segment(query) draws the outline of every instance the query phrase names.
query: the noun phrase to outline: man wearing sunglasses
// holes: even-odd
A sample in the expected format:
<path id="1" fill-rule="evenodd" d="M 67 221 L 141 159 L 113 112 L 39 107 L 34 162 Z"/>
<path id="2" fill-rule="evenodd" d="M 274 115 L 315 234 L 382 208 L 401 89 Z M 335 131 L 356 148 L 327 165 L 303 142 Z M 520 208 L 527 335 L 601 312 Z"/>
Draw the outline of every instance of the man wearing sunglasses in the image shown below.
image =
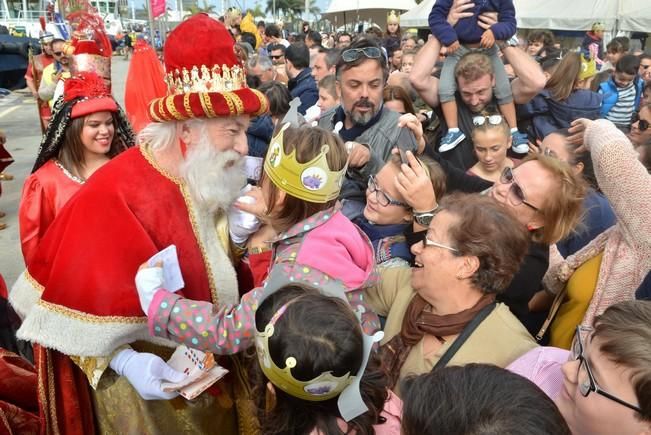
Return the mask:
<path id="1" fill-rule="evenodd" d="M 361 216 L 365 201 L 365 193 L 369 177 L 376 174 L 391 157 L 391 150 L 398 146 L 416 152 L 415 139 L 400 145 L 398 140 L 401 130 L 398 126 L 399 114 L 383 106 L 383 91 L 388 75 L 386 53 L 374 40 L 360 37 L 342 52 L 336 67 L 336 85 L 342 103 L 330 116 L 322 117 L 319 121 L 319 126 L 332 131 L 337 125 L 341 126 L 339 134 L 346 143 L 350 155 L 347 175 L 339 197 L 344 200 L 344 214 L 351 219 Z M 413 133 L 406 131 L 407 138 L 413 139 Z"/>
<path id="2" fill-rule="evenodd" d="M 65 41 L 61 39 L 54 39 L 52 43 L 52 47 L 54 62 L 46 67 L 43 71 L 43 76 L 38 91 L 40 98 L 48 103 L 50 108 L 52 107 L 54 103 L 53 98 L 57 84 L 60 80 L 64 80 L 71 76 L 69 66 L 70 59 L 64 52 Z"/>
<path id="3" fill-rule="evenodd" d="M 38 91 L 42 78 L 44 69 L 54 61 L 52 50 L 52 42 L 55 36 L 49 32 L 41 32 L 39 39 L 41 46 L 41 54 L 35 55 L 30 60 L 25 76 L 27 86 L 30 90 L 33 96 L 37 101 L 41 122 L 41 128 L 43 133 L 49 121 L 51 113 L 47 102 L 39 98 Z"/>
<path id="4" fill-rule="evenodd" d="M 441 155 L 459 169 L 467 170 L 477 162 L 473 149 L 471 134 L 473 127 L 472 118 L 490 107 L 496 112 L 497 103 L 493 90 L 495 83 L 494 74 L 490 60 L 485 54 L 473 51 L 460 59 L 455 72 L 457 91 L 455 95 L 459 127 L 465 134 L 466 138 L 453 149 Z M 517 104 L 526 104 L 544 88 L 546 80 L 542 70 L 537 62 L 519 47 L 498 41 L 498 45 L 506 62 L 511 65 L 516 77 L 511 83 L 513 101 Z M 437 111 L 442 123 L 442 133 L 446 134 L 447 130 L 440 108 L 439 93 L 439 79 L 432 75 L 432 70 L 439 58 L 442 44 L 435 38 L 431 38 L 417 54 L 410 76 L 411 83 L 426 103 Z M 482 19 L 479 25 L 485 29 L 491 27 Z M 470 56 L 475 57 L 471 62 Z M 491 25 L 497 21 L 491 21 Z"/>

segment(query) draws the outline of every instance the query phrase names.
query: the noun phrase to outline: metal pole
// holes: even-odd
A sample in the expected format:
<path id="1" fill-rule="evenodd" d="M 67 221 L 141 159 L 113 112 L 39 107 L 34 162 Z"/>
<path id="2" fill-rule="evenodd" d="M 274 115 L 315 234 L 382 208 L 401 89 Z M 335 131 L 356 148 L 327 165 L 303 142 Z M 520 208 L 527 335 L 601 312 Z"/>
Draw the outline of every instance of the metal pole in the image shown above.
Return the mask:
<path id="1" fill-rule="evenodd" d="M 154 24 L 153 13 L 152 9 L 151 0 L 147 0 L 146 4 L 148 13 L 149 29 L 150 38 L 150 42 L 153 46 L 154 42 Z"/>

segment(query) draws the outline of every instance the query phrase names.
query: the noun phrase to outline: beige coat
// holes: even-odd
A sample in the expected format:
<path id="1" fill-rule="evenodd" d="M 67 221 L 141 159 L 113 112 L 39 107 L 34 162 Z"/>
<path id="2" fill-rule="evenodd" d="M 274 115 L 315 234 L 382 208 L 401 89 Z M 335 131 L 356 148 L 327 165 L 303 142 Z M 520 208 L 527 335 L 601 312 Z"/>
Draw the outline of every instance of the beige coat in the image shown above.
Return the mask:
<path id="1" fill-rule="evenodd" d="M 479 325 L 450 361 L 447 365 L 464 365 L 470 363 L 486 363 L 505 367 L 522 355 L 537 346 L 533 338 L 506 305 L 499 303 L 489 316 Z M 410 284 L 411 270 L 406 267 L 381 270 L 379 284 L 365 291 L 366 302 L 381 316 L 386 316 L 387 320 L 384 330 L 385 335 L 381 344 L 388 342 L 392 337 L 400 333 L 403 318 L 410 302 L 415 293 Z M 422 374 L 430 371 L 455 340 L 450 340 L 435 352 L 427 355 L 423 351 L 423 339 L 411 349 L 401 371 L 399 380 L 411 374 Z M 399 387 L 394 390 L 399 393 Z"/>

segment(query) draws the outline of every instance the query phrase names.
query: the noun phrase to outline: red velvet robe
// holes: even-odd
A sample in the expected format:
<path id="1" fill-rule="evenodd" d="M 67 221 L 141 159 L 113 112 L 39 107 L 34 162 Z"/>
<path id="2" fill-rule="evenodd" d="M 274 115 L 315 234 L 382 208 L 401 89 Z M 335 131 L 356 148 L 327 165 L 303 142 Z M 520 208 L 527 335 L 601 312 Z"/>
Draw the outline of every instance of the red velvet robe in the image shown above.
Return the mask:
<path id="1" fill-rule="evenodd" d="M 39 302 L 29 306 L 29 296 L 12 298 L 16 310 L 26 316 L 18 333 L 18 337 L 37 343 L 44 348 L 57 350 L 36 354 L 40 385 L 59 399 L 53 405 L 47 395 L 39 397 L 44 414 L 49 412 L 49 427 L 55 422 L 61 431 L 67 433 L 90 433 L 89 422 L 74 417 L 91 415 L 87 381 L 79 369 L 64 355 L 83 356 L 109 356 L 118 346 L 140 340 L 150 340 L 146 325 L 146 318 L 141 310 L 134 280 L 138 267 L 155 253 L 172 244 L 176 245 L 185 286 L 180 292 L 187 298 L 218 303 L 225 292 L 215 289 L 215 282 L 222 282 L 219 275 L 233 275 L 234 288 L 228 290 L 237 296 L 235 273 L 231 264 L 216 264 L 202 254 L 215 247 L 203 246 L 198 240 L 198 218 L 185 187 L 179 180 L 167 176 L 153 164 L 148 152 L 136 146 L 126 151 L 97 171 L 78 193 L 61 211 L 42 240 L 23 280 L 31 285 L 36 293 L 41 292 Z M 20 278 L 13 290 L 20 290 Z"/>

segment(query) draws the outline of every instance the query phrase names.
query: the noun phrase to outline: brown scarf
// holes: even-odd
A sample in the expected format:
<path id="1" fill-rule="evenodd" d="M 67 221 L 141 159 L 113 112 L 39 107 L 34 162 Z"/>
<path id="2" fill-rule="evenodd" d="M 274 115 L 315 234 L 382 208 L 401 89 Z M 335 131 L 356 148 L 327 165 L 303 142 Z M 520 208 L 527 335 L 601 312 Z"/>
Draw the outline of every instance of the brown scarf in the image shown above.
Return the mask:
<path id="1" fill-rule="evenodd" d="M 484 294 L 480 300 L 472 307 L 455 314 L 439 315 L 431 313 L 427 309 L 431 306 L 417 293 L 412 299 L 405 313 L 400 334 L 395 335 L 392 339 L 381 347 L 381 355 L 384 367 L 389 377 L 390 388 L 394 387 L 399 377 L 401 369 L 412 347 L 416 344 L 426 335 L 431 335 L 437 338 L 459 334 L 483 308 L 495 301 L 495 294 Z"/>

